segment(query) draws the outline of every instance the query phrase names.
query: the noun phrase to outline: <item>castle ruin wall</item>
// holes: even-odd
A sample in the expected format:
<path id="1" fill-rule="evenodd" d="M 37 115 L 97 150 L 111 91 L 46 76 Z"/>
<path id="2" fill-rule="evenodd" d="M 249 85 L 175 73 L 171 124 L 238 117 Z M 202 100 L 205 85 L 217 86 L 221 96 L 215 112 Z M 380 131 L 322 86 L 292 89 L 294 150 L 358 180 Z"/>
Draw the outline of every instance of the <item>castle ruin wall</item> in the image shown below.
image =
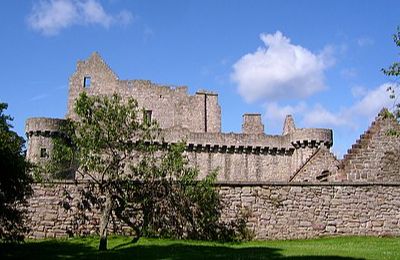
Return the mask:
<path id="1" fill-rule="evenodd" d="M 400 132 L 400 125 L 395 119 L 387 116 L 387 112 L 384 108 L 369 128 L 356 142 L 344 157 L 340 165 L 340 173 L 343 179 L 347 181 L 357 182 L 376 181 L 400 181 L 400 139 L 398 135 Z"/>
<path id="2" fill-rule="evenodd" d="M 75 73 L 70 77 L 68 107 L 67 117 L 74 119 L 76 116 L 73 110 L 75 101 L 81 92 L 85 92 L 89 95 L 111 95 L 115 93 L 124 98 L 131 97 L 137 100 L 139 106 L 144 108 L 152 112 L 152 118 L 156 120 L 163 129 L 180 126 L 188 129 L 192 132 L 221 132 L 221 109 L 218 103 L 218 95 L 214 93 L 205 91 L 200 91 L 192 96 L 187 94 L 187 87 L 181 86 L 176 87 L 164 86 L 155 84 L 147 80 L 119 80 L 117 76 L 97 54 L 93 54 L 87 61 L 82 61 L 78 62 L 77 69 Z M 90 79 L 90 85 L 86 85 L 86 79 Z"/>

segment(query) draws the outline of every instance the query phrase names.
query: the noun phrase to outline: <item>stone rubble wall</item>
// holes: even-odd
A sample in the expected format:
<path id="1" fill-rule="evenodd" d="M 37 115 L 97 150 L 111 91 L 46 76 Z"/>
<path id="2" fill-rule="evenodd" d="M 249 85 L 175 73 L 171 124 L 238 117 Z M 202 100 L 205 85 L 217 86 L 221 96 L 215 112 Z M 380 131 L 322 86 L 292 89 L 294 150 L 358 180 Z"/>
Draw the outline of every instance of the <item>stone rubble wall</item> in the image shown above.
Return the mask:
<path id="1" fill-rule="evenodd" d="M 212 92 L 204 91 L 200 91 L 193 95 L 188 95 L 188 88 L 185 86 L 178 86 L 174 87 L 155 84 L 148 80 L 120 80 L 117 76 L 101 58 L 96 52 L 87 60 L 78 62 L 77 70 L 70 78 L 69 84 L 68 111 L 67 117 L 74 119 L 76 116 L 73 110 L 75 101 L 81 92 L 85 92 L 89 95 L 111 95 L 116 93 L 123 97 L 131 97 L 137 100 L 139 106 L 152 111 L 152 118 L 156 120 L 162 129 L 179 126 L 188 129 L 192 132 L 221 132 L 221 109 L 218 103 L 218 95 Z M 85 88 L 84 83 L 84 77 L 91 77 L 91 82 L 90 87 Z"/>
<path id="2" fill-rule="evenodd" d="M 400 139 L 398 135 L 400 132 L 400 125 L 396 120 L 387 116 L 387 111 L 383 109 L 367 131 L 365 131 L 347 153 L 339 166 L 340 176 L 346 181 L 356 182 L 387 181 L 391 181 L 400 182 Z"/>
<path id="3" fill-rule="evenodd" d="M 238 212 L 248 211 L 250 214 L 247 224 L 250 231 L 254 232 L 255 238 L 260 240 L 279 239 L 293 239 L 310 238 L 324 236 L 364 235 L 379 236 L 400 236 L 400 183 L 347 183 L 305 184 L 238 182 L 220 182 L 217 186 L 223 202 L 222 220 L 233 220 L 238 216 Z M 34 194 L 30 201 L 28 225 L 32 228 L 29 238 L 47 238 L 97 234 L 99 226 L 99 215 L 96 209 L 91 212 L 83 212 L 87 219 L 85 223 L 76 220 L 73 213 L 77 211 L 77 206 L 79 202 L 79 192 L 80 186 L 72 183 L 55 183 L 53 184 L 35 184 L 34 189 Z M 130 228 L 118 222 L 114 222 L 110 227 L 110 231 L 120 234 L 131 234 Z"/>
<path id="4" fill-rule="evenodd" d="M 329 181 L 333 181 L 337 180 L 337 175 L 338 169 L 340 162 L 326 147 L 322 147 L 317 149 L 315 153 L 311 156 L 309 158 L 306 163 L 302 164 L 300 168 L 293 173 L 289 179 L 289 182 L 308 182 Z M 327 178 L 322 178 L 324 174 Z"/>

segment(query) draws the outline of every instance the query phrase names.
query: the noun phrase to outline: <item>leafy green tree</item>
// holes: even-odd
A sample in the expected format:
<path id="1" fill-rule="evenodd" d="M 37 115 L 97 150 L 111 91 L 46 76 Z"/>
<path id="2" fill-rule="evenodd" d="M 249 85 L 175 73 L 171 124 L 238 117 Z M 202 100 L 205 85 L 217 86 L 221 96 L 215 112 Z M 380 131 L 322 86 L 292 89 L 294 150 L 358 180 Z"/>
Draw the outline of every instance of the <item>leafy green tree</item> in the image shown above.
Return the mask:
<path id="1" fill-rule="evenodd" d="M 399 83 L 396 81 L 399 79 L 400 73 L 400 61 L 396 62 L 395 62 L 386 69 L 382 69 L 383 73 L 388 76 L 396 78 L 395 79 L 394 85 L 389 87 L 388 90 L 390 93 L 390 98 L 394 99 L 395 101 L 394 109 L 393 114 L 397 120 L 400 120 L 400 103 L 397 101 L 396 92 L 399 88 Z M 393 36 L 393 40 L 396 45 L 396 46 L 400 47 L 400 25 L 397 29 L 397 34 L 396 32 Z"/>
<path id="2" fill-rule="evenodd" d="M 136 234 L 136 239 L 143 235 L 155 236 L 184 237 L 214 239 L 223 234 L 236 235 L 236 231 L 228 231 L 223 224 L 219 222 L 219 199 L 213 185 L 217 173 L 212 173 L 203 180 L 198 180 L 198 170 L 189 166 L 188 160 L 184 155 L 185 144 L 181 143 L 169 146 L 163 143 L 157 123 L 147 121 L 143 110 L 139 108 L 136 101 L 131 98 L 124 100 L 118 95 L 108 96 L 89 96 L 84 93 L 78 97 L 75 105 L 76 121 L 68 121 L 63 130 L 68 138 L 59 138 L 55 140 L 53 155 L 50 168 L 58 177 L 60 172 L 67 172 L 71 169 L 76 171 L 78 179 L 83 179 L 88 183 L 85 194 L 85 200 L 101 210 L 99 250 L 107 250 L 107 232 L 111 217 L 116 217 L 132 227 Z"/>
<path id="3" fill-rule="evenodd" d="M 101 211 L 100 228 L 100 237 L 99 250 L 107 250 L 107 233 L 113 208 L 129 191 L 130 185 L 125 185 L 127 178 L 126 170 L 129 168 L 129 164 L 137 159 L 137 152 L 146 148 L 143 140 L 152 140 L 157 128 L 156 124 L 145 122 L 139 120 L 141 110 L 139 109 L 135 100 L 129 99 L 123 104 L 121 96 L 115 95 L 110 97 L 104 96 L 89 96 L 84 93 L 76 100 L 75 109 L 78 119 L 74 121 L 68 121 L 63 130 L 67 137 L 56 140 L 54 148 L 54 154 L 50 169 L 57 168 L 61 171 L 55 171 L 56 175 L 65 170 L 65 166 L 69 166 L 78 174 L 77 178 L 87 181 L 94 198 L 99 198 L 96 202 Z"/>
<path id="4" fill-rule="evenodd" d="M 31 186 L 32 180 L 28 173 L 29 165 L 25 160 L 24 149 L 24 139 L 11 130 L 12 126 L 9 122 L 13 120 L 9 115 L 5 115 L 3 111 L 7 109 L 8 105 L 4 103 L 0 103 L 0 241 L 21 241 L 28 230 L 24 223 L 24 219 L 26 211 L 22 209 L 27 203 L 26 199 L 32 194 L 32 190 Z"/>

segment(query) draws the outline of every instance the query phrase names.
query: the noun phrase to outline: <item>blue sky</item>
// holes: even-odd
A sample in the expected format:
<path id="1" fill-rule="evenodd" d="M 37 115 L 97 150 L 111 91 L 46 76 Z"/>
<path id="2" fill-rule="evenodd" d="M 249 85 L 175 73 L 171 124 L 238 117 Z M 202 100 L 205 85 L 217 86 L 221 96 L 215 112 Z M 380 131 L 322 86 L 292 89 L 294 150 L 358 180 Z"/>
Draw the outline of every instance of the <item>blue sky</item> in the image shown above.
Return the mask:
<path id="1" fill-rule="evenodd" d="M 385 90 L 392 81 L 379 71 L 398 59 L 399 52 L 392 40 L 392 36 L 400 22 L 400 6 L 397 1 L 234 1 L 188 1 L 58 0 L 28 1 L 3 0 L 0 10 L 0 58 L 0 101 L 9 103 L 8 114 L 13 115 L 15 129 L 20 135 L 24 135 L 24 122 L 29 117 L 41 116 L 50 117 L 64 117 L 66 112 L 68 78 L 75 71 L 76 60 L 85 59 L 94 51 L 98 51 L 120 79 L 149 79 L 157 83 L 176 85 L 187 85 L 191 94 L 200 89 L 207 89 L 218 92 L 222 111 L 222 128 L 224 132 L 240 132 L 243 112 L 258 112 L 262 114 L 267 134 L 280 134 L 282 130 L 282 121 L 285 114 L 293 114 L 297 127 L 325 127 L 334 129 L 334 152 L 341 157 L 362 132 L 367 128 L 382 106 L 393 106 Z"/>

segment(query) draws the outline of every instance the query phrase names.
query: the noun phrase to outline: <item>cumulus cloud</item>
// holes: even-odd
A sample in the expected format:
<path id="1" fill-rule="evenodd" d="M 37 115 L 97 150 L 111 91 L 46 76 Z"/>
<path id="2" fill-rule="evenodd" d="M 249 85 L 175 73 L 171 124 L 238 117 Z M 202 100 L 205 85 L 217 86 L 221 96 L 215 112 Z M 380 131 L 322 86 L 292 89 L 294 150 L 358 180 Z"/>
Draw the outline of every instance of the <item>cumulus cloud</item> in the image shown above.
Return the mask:
<path id="1" fill-rule="evenodd" d="M 336 126 L 334 127 L 341 126 L 349 126 L 353 125 L 352 121 L 348 119 L 348 117 L 343 114 L 343 112 L 334 113 L 328 110 L 320 104 L 316 104 L 313 108 L 309 109 L 305 115 L 304 114 L 303 123 L 304 125 L 317 127 Z"/>
<path id="2" fill-rule="evenodd" d="M 367 89 L 365 87 L 361 86 L 357 85 L 359 86 L 355 86 L 351 88 L 351 92 L 353 97 L 358 98 L 365 96 L 367 93 Z"/>
<path id="3" fill-rule="evenodd" d="M 391 109 L 394 105 L 394 100 L 390 99 L 388 91 L 387 93 L 387 88 L 394 85 L 390 83 L 386 83 L 381 85 L 375 89 L 369 91 L 356 103 L 352 106 L 350 110 L 353 114 L 366 117 L 370 119 L 372 118 L 384 107 Z"/>
<path id="4" fill-rule="evenodd" d="M 58 34 L 61 30 L 74 25 L 85 25 L 96 24 L 108 29 L 111 25 L 120 24 L 124 25 L 128 24 L 133 20 L 133 16 L 131 12 L 123 10 L 117 14 L 110 14 L 106 12 L 101 4 L 96 0 L 47 0 L 35 3 L 27 20 L 30 27 L 44 35 L 50 36 Z"/>
<path id="5" fill-rule="evenodd" d="M 233 66 L 233 72 L 230 77 L 238 86 L 238 90 L 241 96 L 248 102 L 252 102 L 258 100 L 272 100 L 290 98 L 303 98 L 311 95 L 325 88 L 324 79 L 324 70 L 333 62 L 331 53 L 333 48 L 325 48 L 321 53 L 317 54 L 313 53 L 302 46 L 292 44 L 289 38 L 285 37 L 279 30 L 274 34 L 261 34 L 260 37 L 266 47 L 260 47 L 253 53 L 247 54 L 240 58 Z"/>
<path id="6" fill-rule="evenodd" d="M 298 104 L 293 106 L 291 105 L 280 106 L 277 102 L 270 102 L 265 105 L 265 111 L 266 109 L 265 117 L 268 121 L 273 122 L 283 122 L 284 118 L 288 115 L 302 114 L 307 108 L 307 106 L 305 102 L 301 102 Z"/>
<path id="7" fill-rule="evenodd" d="M 353 129 L 357 128 L 363 122 L 368 121 L 372 121 L 383 107 L 389 108 L 389 109 L 393 108 L 394 100 L 389 98 L 389 93 L 386 91 L 389 86 L 394 86 L 390 83 L 385 83 L 371 90 L 367 90 L 364 88 L 360 88 L 355 96 L 355 102 L 350 106 L 341 108 L 339 111 L 332 111 L 320 104 L 316 104 L 311 106 L 302 101 L 296 105 L 280 105 L 276 102 L 273 102 L 266 105 L 265 116 L 271 126 L 275 126 L 280 127 L 286 115 L 291 114 L 297 118 L 302 125 L 309 127 L 326 127 L 330 128 L 345 127 L 349 127 Z"/>

